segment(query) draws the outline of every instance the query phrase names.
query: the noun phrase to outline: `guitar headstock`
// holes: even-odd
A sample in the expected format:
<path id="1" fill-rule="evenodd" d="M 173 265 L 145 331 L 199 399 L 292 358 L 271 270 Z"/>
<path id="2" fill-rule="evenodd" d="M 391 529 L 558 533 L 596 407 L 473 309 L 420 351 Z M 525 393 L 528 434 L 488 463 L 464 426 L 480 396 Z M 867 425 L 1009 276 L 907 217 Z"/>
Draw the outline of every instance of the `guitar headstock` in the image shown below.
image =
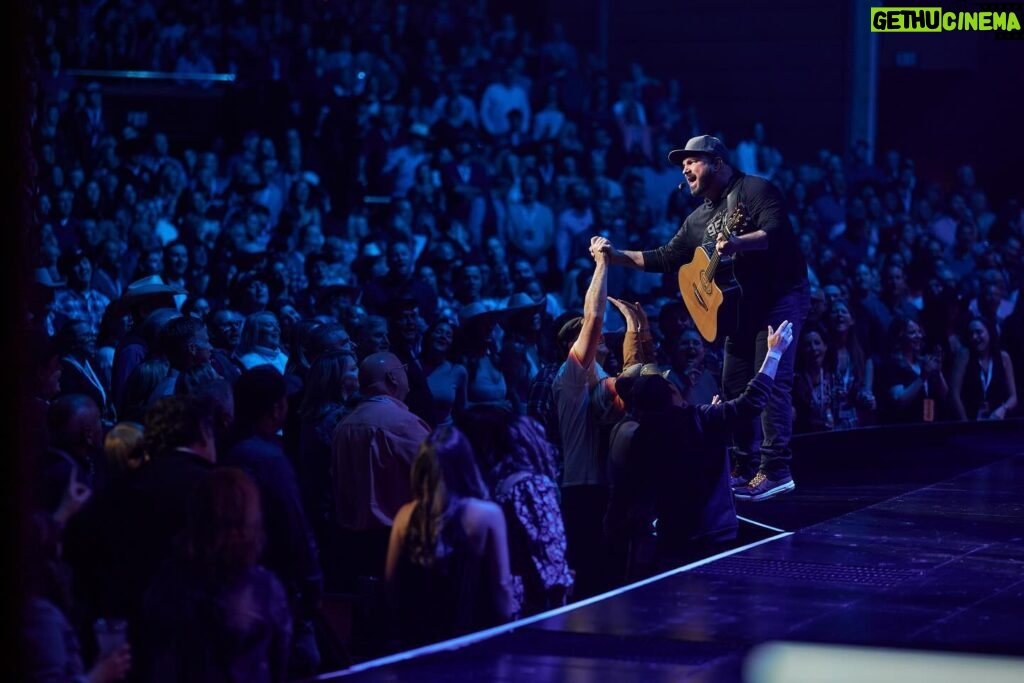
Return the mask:
<path id="1" fill-rule="evenodd" d="M 740 235 L 744 233 L 747 227 L 748 217 L 745 205 L 740 202 L 732 211 L 729 215 L 723 228 L 723 232 L 727 238 L 731 235 Z"/>

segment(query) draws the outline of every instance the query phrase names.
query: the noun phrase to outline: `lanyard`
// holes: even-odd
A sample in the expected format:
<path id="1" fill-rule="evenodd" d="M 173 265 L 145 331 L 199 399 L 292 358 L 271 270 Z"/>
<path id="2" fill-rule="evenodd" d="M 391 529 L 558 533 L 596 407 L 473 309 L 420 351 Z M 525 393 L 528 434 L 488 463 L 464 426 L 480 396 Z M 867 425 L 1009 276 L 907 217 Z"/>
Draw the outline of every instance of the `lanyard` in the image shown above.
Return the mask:
<path id="1" fill-rule="evenodd" d="M 987 391 L 991 383 L 993 372 L 993 361 L 990 357 L 988 361 L 987 368 L 983 367 L 981 368 L 980 375 L 983 392 L 983 396 L 987 397 Z"/>

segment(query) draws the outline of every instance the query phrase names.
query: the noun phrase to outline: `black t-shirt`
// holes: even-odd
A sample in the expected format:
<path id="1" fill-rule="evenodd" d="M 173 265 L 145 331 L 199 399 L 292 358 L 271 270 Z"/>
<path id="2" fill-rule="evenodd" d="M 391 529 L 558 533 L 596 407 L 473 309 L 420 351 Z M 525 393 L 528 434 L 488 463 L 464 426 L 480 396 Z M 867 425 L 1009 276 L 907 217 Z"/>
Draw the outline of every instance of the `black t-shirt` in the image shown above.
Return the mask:
<path id="1" fill-rule="evenodd" d="M 672 272 L 692 260 L 696 249 L 702 246 L 712 255 L 718 233 L 727 216 L 727 195 L 735 188 L 737 192 L 737 204 L 743 204 L 748 220 L 742 231 L 748 233 L 763 229 L 768 237 L 768 249 L 738 253 L 733 263 L 735 276 L 742 288 L 741 311 L 766 313 L 773 302 L 786 293 L 807 285 L 807 266 L 802 254 L 781 193 L 773 184 L 762 178 L 735 171 L 731 181 L 717 202 L 707 200 L 687 217 L 677 233 L 665 246 L 642 253 L 646 272 Z"/>

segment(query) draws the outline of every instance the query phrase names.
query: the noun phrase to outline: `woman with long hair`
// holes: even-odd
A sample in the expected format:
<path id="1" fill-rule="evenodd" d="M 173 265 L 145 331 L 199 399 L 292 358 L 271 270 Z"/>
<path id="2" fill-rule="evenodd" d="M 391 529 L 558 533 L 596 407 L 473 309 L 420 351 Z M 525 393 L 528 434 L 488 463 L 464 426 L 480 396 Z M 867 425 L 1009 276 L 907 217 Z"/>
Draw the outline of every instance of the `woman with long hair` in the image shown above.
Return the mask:
<path id="1" fill-rule="evenodd" d="M 799 343 L 793 389 L 793 400 L 795 413 L 794 432 L 803 433 L 834 430 L 836 426 L 833 402 L 835 379 L 826 361 L 830 348 L 827 332 L 817 326 L 810 326 L 802 331 Z"/>
<path id="2" fill-rule="evenodd" d="M 508 389 L 508 394 L 515 412 L 520 415 L 525 414 L 530 388 L 542 365 L 540 339 L 543 322 L 543 301 L 535 302 L 524 292 L 517 292 L 510 298 L 506 308 L 508 319 L 500 356 L 500 364 Z"/>
<path id="3" fill-rule="evenodd" d="M 428 327 L 423 337 L 423 346 L 420 360 L 432 399 L 434 424 L 439 425 L 451 424 L 465 408 L 468 377 L 466 367 L 452 360 L 452 349 L 455 327 L 448 321 L 441 318 Z"/>
<path id="4" fill-rule="evenodd" d="M 1008 353 L 1000 348 L 999 340 L 992 324 L 981 317 L 974 317 L 968 324 L 964 347 L 958 352 L 953 365 L 951 399 L 956 416 L 961 420 L 1001 420 L 1017 406 L 1015 379 L 1012 361 Z"/>
<path id="5" fill-rule="evenodd" d="M 879 415 L 879 421 L 892 424 L 923 422 L 931 422 L 942 418 L 941 402 L 949 395 L 949 388 L 942 370 L 941 346 L 932 354 L 923 353 L 924 337 L 922 327 L 910 317 L 898 316 L 891 323 L 889 331 L 892 353 L 881 365 L 878 375 L 882 378 Z"/>
<path id="6" fill-rule="evenodd" d="M 504 376 L 500 368 L 499 345 L 497 334 L 498 325 L 506 318 L 503 312 L 489 310 L 479 301 L 464 307 L 460 314 L 459 342 L 457 345 L 461 353 L 461 363 L 466 367 L 468 375 L 467 392 L 467 405 L 482 404 L 510 406 L 508 387 Z"/>
<path id="7" fill-rule="evenodd" d="M 156 577 L 147 592 L 144 615 L 150 681 L 192 681 L 241 680 L 257 682 L 285 681 L 287 674 L 287 659 L 293 627 L 284 588 L 275 575 L 258 564 L 265 543 L 259 488 L 241 469 L 227 467 L 216 469 L 197 486 L 191 501 L 188 523 L 178 556 Z"/>
<path id="8" fill-rule="evenodd" d="M 831 305 L 825 321 L 830 344 L 826 352 L 825 365 L 833 373 L 835 425 L 836 430 L 849 429 L 873 422 L 876 402 L 873 392 L 874 372 L 873 360 L 865 354 L 859 342 L 855 329 L 855 321 L 846 302 L 842 300 L 835 300 Z"/>
<path id="9" fill-rule="evenodd" d="M 505 519 L 500 507 L 487 499 L 487 490 L 474 459 L 473 451 L 467 438 L 455 427 L 440 427 L 425 440 L 412 466 L 411 480 L 414 499 L 400 508 L 393 522 L 384 574 L 393 600 L 401 640 L 407 645 L 435 641 L 508 621 L 516 611 L 509 561 Z"/>

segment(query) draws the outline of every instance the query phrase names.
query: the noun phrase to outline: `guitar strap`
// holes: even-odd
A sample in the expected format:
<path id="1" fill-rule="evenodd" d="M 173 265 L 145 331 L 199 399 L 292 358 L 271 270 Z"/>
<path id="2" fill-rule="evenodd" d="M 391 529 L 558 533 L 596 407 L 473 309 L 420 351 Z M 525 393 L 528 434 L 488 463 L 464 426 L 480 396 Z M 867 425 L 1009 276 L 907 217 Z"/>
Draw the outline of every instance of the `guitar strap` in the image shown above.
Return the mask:
<path id="1" fill-rule="evenodd" d="M 727 207 L 726 205 L 727 216 L 731 215 L 738 203 L 738 181 L 727 195 Z"/>

